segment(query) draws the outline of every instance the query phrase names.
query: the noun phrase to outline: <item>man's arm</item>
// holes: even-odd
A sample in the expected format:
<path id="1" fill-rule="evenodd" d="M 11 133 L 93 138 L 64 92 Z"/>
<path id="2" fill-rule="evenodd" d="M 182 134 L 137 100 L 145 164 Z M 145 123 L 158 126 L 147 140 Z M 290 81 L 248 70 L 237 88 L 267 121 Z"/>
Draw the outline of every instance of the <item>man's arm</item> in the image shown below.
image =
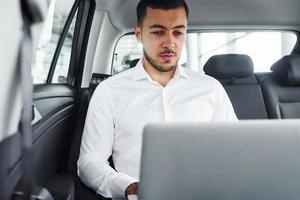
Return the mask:
<path id="1" fill-rule="evenodd" d="M 91 100 L 87 114 L 86 120 L 81 143 L 79 159 L 77 163 L 78 169 L 78 174 L 81 179 L 86 185 L 105 197 L 112 198 L 125 198 L 125 191 L 128 186 L 136 181 L 135 179 L 125 174 L 117 172 L 109 166 L 108 159 L 112 152 L 114 137 L 114 128 L 112 112 L 113 106 L 111 98 L 105 85 L 101 84 L 97 88 Z"/>
<path id="2" fill-rule="evenodd" d="M 216 96 L 215 101 L 216 99 L 215 106 L 215 111 L 213 119 L 213 121 L 225 121 L 230 122 L 230 121 L 234 122 L 238 121 L 238 119 L 236 115 L 231 102 L 225 90 L 222 85 L 218 82 L 217 83 L 216 91 L 215 92 Z"/>

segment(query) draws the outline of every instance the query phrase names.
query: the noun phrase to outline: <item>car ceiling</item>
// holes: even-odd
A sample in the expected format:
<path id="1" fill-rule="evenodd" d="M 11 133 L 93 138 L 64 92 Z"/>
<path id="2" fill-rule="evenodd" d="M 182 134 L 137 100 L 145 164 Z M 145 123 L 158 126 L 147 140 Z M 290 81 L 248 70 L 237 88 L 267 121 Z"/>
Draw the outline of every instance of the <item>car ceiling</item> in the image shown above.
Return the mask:
<path id="1" fill-rule="evenodd" d="M 189 28 L 213 27 L 218 28 L 218 26 L 224 27 L 235 26 L 264 27 L 269 26 L 267 27 L 291 28 L 296 30 L 300 30 L 300 0 L 222 0 L 186 0 L 186 1 L 190 8 Z M 123 31 L 130 30 L 136 23 L 135 9 L 139 0 L 96 0 L 97 9 L 102 10 L 106 10 L 109 12 L 109 16 L 112 23 L 118 30 Z"/>

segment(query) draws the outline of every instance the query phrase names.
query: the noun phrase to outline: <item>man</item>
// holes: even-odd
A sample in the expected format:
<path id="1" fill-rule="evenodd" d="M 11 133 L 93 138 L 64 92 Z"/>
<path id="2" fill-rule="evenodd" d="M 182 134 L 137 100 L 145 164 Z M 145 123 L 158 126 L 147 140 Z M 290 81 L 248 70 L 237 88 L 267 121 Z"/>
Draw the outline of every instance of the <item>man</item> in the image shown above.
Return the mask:
<path id="1" fill-rule="evenodd" d="M 138 24 L 135 28 L 136 39 L 143 44 L 143 57 L 135 67 L 112 77 L 102 82 L 97 88 L 90 103 L 82 140 L 80 156 L 78 163 L 78 174 L 84 183 L 105 197 L 110 197 L 114 199 L 123 198 L 129 194 L 136 194 L 138 188 L 141 148 L 143 127 L 147 124 L 153 122 L 175 122 L 192 121 L 196 122 L 211 121 L 233 121 L 237 120 L 231 104 L 222 86 L 213 78 L 193 72 L 178 66 L 178 61 L 181 55 L 187 28 L 187 22 L 189 10 L 184 0 L 141 0 L 138 5 L 137 12 Z M 110 167 L 107 161 L 111 154 L 113 158 L 115 170 Z"/>

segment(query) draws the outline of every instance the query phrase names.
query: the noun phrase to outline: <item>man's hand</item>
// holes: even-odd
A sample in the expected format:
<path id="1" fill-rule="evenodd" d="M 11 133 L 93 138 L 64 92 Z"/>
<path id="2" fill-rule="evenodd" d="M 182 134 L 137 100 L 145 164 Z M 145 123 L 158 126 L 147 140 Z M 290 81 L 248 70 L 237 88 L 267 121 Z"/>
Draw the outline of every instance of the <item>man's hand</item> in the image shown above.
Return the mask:
<path id="1" fill-rule="evenodd" d="M 136 194 L 137 196 L 138 192 L 139 182 L 135 182 L 131 184 L 126 188 L 125 193 L 126 197 L 129 195 Z"/>

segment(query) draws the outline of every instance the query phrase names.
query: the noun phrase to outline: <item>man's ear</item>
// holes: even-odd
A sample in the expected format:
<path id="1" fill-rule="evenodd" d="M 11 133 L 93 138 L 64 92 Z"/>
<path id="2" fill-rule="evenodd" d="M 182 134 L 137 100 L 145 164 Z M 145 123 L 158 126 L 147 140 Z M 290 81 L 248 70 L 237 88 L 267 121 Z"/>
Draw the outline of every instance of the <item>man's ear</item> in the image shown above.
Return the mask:
<path id="1" fill-rule="evenodd" d="M 142 31 L 141 27 L 137 26 L 135 26 L 134 29 L 135 35 L 138 42 L 141 43 L 142 39 Z"/>

